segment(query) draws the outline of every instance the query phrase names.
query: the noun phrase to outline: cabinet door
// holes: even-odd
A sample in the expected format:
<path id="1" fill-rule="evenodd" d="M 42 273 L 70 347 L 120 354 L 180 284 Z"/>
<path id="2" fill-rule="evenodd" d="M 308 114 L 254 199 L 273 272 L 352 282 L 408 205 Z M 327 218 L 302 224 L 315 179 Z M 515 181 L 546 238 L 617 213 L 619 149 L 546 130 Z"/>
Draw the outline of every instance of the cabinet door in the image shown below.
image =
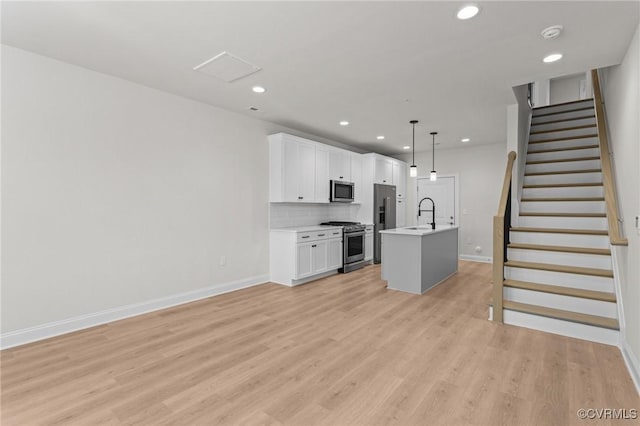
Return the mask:
<path id="1" fill-rule="evenodd" d="M 363 260 L 372 260 L 373 258 L 373 250 L 374 242 L 373 233 L 366 233 L 365 236 L 365 259 Z"/>
<path id="2" fill-rule="evenodd" d="M 294 140 L 284 139 L 283 144 L 283 165 L 282 163 L 283 174 L 284 200 L 282 201 L 295 202 L 299 201 L 300 194 L 298 190 L 298 177 L 300 173 L 298 157 L 298 142 Z"/>
<path id="3" fill-rule="evenodd" d="M 312 264 L 313 252 L 313 247 L 314 243 L 302 243 L 296 245 L 296 265 L 295 278 L 299 279 L 313 274 Z"/>
<path id="4" fill-rule="evenodd" d="M 397 198 L 406 198 L 406 174 L 407 172 L 405 163 L 398 161 L 393 162 L 393 183 L 396 187 L 396 194 Z"/>
<path id="5" fill-rule="evenodd" d="M 298 189 L 299 195 L 298 200 L 305 202 L 311 202 L 315 201 L 315 185 L 316 181 L 315 176 L 315 144 L 304 142 L 300 142 L 298 148 L 298 174 L 297 179 L 299 183 Z"/>
<path id="6" fill-rule="evenodd" d="M 332 239 L 327 241 L 328 246 L 327 249 L 327 258 L 328 256 L 327 265 L 327 270 L 334 270 L 342 267 L 343 263 L 343 244 L 342 239 Z"/>
<path id="7" fill-rule="evenodd" d="M 321 273 L 327 271 L 327 260 L 328 262 L 327 253 L 327 240 L 310 243 L 312 249 L 311 254 L 312 258 L 311 265 L 312 273 L 315 274 Z"/>
<path id="8" fill-rule="evenodd" d="M 402 227 L 406 226 L 406 200 L 402 199 L 397 199 L 396 218 L 396 227 Z"/>
<path id="9" fill-rule="evenodd" d="M 351 181 L 351 163 L 350 152 L 337 149 L 333 149 L 335 150 L 331 150 L 330 157 L 330 178 L 334 180 L 343 181 Z"/>
<path id="10" fill-rule="evenodd" d="M 330 152 L 328 148 L 318 145 L 316 148 L 316 157 L 315 162 L 316 166 L 315 185 L 315 201 L 321 203 L 328 203 L 330 195 L 330 185 L 329 162 Z"/>
<path id="11" fill-rule="evenodd" d="M 353 153 L 350 158 L 351 162 L 351 180 L 354 184 L 354 203 L 362 203 L 362 195 L 364 190 L 363 183 L 363 160 L 360 154 Z"/>
<path id="12" fill-rule="evenodd" d="M 393 167 L 391 159 L 385 158 L 376 158 L 375 168 L 376 166 L 375 175 L 375 183 L 386 184 L 391 185 L 393 180 L 393 171 L 392 169 Z"/>

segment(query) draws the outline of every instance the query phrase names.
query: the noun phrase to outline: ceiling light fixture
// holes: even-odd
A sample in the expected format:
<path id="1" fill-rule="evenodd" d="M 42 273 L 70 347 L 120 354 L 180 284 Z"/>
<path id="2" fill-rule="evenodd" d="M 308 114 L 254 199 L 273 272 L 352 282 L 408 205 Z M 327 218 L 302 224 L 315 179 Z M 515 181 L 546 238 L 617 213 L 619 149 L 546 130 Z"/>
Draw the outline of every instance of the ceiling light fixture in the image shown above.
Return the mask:
<path id="1" fill-rule="evenodd" d="M 405 150 L 407 150 L 411 149 L 411 146 L 403 146 L 404 151 Z"/>
<path id="2" fill-rule="evenodd" d="M 349 124 L 349 122 L 347 121 L 341 121 L 338 123 L 342 126 L 348 126 Z"/>
<path id="3" fill-rule="evenodd" d="M 563 26 L 561 25 L 556 25 L 543 29 L 541 32 L 542 37 L 545 39 L 552 40 L 560 36 L 561 32 L 562 34 Z"/>
<path id="4" fill-rule="evenodd" d="M 465 138 L 461 139 L 461 142 L 466 143 L 470 142 L 470 138 Z"/>
<path id="5" fill-rule="evenodd" d="M 431 132 L 432 138 L 432 169 L 430 173 L 430 181 L 436 181 L 437 179 L 437 174 L 435 168 L 435 135 L 439 134 L 437 133 L 439 132 Z"/>
<path id="6" fill-rule="evenodd" d="M 550 63 L 555 62 L 561 59 L 564 56 L 560 53 L 553 53 L 555 54 L 551 54 L 543 58 L 543 62 L 546 63 Z"/>
<path id="7" fill-rule="evenodd" d="M 377 135 L 377 140 L 383 140 L 386 138 L 382 135 L 378 136 Z"/>
<path id="8" fill-rule="evenodd" d="M 263 93 L 267 90 L 264 87 L 260 86 L 254 86 L 253 88 L 252 86 L 252 91 L 256 93 Z"/>
<path id="9" fill-rule="evenodd" d="M 413 134 L 412 138 L 413 144 L 413 149 L 412 164 L 410 167 L 410 176 L 412 177 L 416 177 L 417 175 L 417 167 L 415 164 L 415 124 L 418 123 L 418 120 L 411 120 L 410 123 L 413 127 Z"/>
<path id="10" fill-rule="evenodd" d="M 478 14 L 480 9 L 477 6 L 473 5 L 467 5 L 460 9 L 457 14 L 457 18 L 461 20 L 466 20 L 472 18 Z"/>

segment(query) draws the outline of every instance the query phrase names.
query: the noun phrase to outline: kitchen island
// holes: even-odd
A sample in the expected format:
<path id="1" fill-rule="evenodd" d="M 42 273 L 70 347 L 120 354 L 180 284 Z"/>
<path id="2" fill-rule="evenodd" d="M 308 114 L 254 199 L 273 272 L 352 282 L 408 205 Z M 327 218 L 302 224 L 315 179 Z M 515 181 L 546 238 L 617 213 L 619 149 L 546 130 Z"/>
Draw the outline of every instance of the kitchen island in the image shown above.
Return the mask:
<path id="1" fill-rule="evenodd" d="M 380 231 L 382 238 L 382 279 L 387 281 L 389 289 L 403 291 L 415 294 L 422 294 L 458 271 L 458 226 L 443 226 L 434 230 L 430 227 L 406 227 Z"/>

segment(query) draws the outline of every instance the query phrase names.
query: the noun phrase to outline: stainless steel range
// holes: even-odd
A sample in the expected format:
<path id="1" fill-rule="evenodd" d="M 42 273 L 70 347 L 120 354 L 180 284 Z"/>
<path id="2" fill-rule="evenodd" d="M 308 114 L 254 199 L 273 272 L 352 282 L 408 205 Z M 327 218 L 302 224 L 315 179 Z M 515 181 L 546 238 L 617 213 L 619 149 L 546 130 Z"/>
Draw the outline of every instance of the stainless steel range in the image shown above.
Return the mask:
<path id="1" fill-rule="evenodd" d="M 352 271 L 363 267 L 367 263 L 364 261 L 365 239 L 365 232 L 366 226 L 357 222 L 329 221 L 320 225 L 343 226 L 343 267 L 338 271 L 344 273 Z"/>

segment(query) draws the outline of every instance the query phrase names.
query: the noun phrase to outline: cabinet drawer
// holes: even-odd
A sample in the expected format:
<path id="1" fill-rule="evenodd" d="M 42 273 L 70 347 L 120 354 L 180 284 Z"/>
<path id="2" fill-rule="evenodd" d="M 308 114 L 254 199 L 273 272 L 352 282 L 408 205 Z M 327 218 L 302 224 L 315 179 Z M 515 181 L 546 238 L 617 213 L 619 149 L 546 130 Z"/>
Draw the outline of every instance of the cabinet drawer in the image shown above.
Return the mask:
<path id="1" fill-rule="evenodd" d="M 338 229 L 328 229 L 330 230 L 315 231 L 305 232 L 301 232 L 297 234 L 297 243 L 315 241 L 333 238 L 342 238 L 342 230 Z"/>
<path id="2" fill-rule="evenodd" d="M 374 227 L 373 225 L 367 225 L 365 229 L 365 232 L 368 233 L 373 233 Z"/>

